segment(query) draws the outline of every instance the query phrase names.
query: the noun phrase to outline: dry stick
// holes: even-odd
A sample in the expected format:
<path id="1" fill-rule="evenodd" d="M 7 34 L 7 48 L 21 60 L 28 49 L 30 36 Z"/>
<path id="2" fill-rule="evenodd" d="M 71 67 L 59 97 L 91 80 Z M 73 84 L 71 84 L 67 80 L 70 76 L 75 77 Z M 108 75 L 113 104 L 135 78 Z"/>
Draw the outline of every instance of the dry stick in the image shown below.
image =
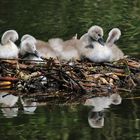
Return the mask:
<path id="1" fill-rule="evenodd" d="M 59 70 L 61 72 L 68 78 L 75 82 L 76 84 L 79 85 L 80 88 L 83 89 L 83 87 L 79 84 L 80 83 L 73 79 L 72 77 L 71 77 L 69 75 L 64 72 L 62 72 L 62 70 L 61 71 Z M 114 67 L 120 69 L 120 68 L 125 68 L 125 66 L 117 66 L 109 63 L 104 63 L 106 65 L 114 68 Z M 49 65 L 49 63 L 52 63 L 50 64 L 52 66 L 54 64 L 55 67 L 58 67 L 56 66 L 57 64 L 56 64 L 52 60 L 49 60 L 48 65 Z M 135 73 L 137 71 L 137 69 L 134 68 L 130 68 L 131 70 L 134 70 Z M 65 65 L 65 66 L 71 66 L 67 64 L 67 65 Z M 95 65 L 95 64 L 90 64 L 90 65 Z M 54 69 L 50 69 L 50 70 L 54 70 Z M 28 61 L 28 60 L 25 60 L 25 61 Z M 30 68 L 30 69 L 32 68 L 33 69 L 33 67 Z M 44 70 L 47 70 L 44 68 Z M 40 68 L 40 66 L 38 66 Z M 138 70 L 139 72 L 140 70 Z M 13 59 L 10 59 L 13 60 Z M 63 65 L 64 66 L 64 64 Z M 61 66 L 59 65 L 59 66 Z M 15 59 L 14 60 L 15 60 Z M 97 65 L 97 64 L 96 64 Z M 98 65 L 99 65 L 99 64 Z M 100 64 L 101 65 L 101 64 Z M 102 64 L 103 65 L 103 64 Z M 46 65 L 45 65 L 46 66 Z M 82 87 L 82 88 L 81 87 Z"/>
<path id="2" fill-rule="evenodd" d="M 6 89 L 0 89 L 0 93 L 6 92 L 12 94 L 16 94 L 18 92 L 16 90 L 10 89 L 12 90 Z"/>
<path id="3" fill-rule="evenodd" d="M 0 81 L 19 81 L 19 79 L 14 77 L 0 77 Z"/>
<path id="4" fill-rule="evenodd" d="M 79 82 L 74 79 L 67 74 L 62 71 L 59 72 L 63 72 L 61 73 L 65 74 L 65 76 L 66 76 L 71 80 L 75 82 L 81 89 L 83 92 L 84 93 L 85 92 L 86 94 L 86 90 L 79 84 Z"/>
<path id="5" fill-rule="evenodd" d="M 50 74 L 46 74 L 45 76 L 47 77 L 48 75 L 55 80 L 59 81 L 60 82 L 64 82 L 64 81 L 57 78 Z"/>
<path id="6" fill-rule="evenodd" d="M 132 90 L 123 88 L 118 88 L 117 87 L 118 91 L 131 92 L 132 92 Z"/>
<path id="7" fill-rule="evenodd" d="M 115 68 L 122 69 L 126 68 L 126 66 L 119 66 L 109 63 L 103 63 L 103 65 L 104 65 Z M 140 69 L 135 68 L 131 67 L 128 68 L 133 72 L 140 72 Z M 127 64 L 127 66 L 128 66 L 128 65 Z"/>
<path id="8" fill-rule="evenodd" d="M 132 97 L 124 98 L 125 99 L 140 99 L 140 96 L 136 97 Z"/>
<path id="9" fill-rule="evenodd" d="M 103 65 L 112 67 L 119 68 L 126 68 L 123 66 L 113 65 L 115 64 L 104 62 L 106 63 L 102 63 Z"/>
<path id="10" fill-rule="evenodd" d="M 14 74 L 14 72 L 8 69 L 7 68 L 7 67 L 2 65 L 1 68 L 6 72 L 11 73 L 9 74 Z"/>
<path id="11" fill-rule="evenodd" d="M 1 58 L 0 57 L 0 61 L 15 60 L 20 61 L 27 61 L 40 62 L 47 62 L 45 61 L 38 60 L 34 60 L 22 59 L 19 58 L 15 59 L 11 59 L 7 58 L 9 59 Z M 49 59 L 48 58 L 48 60 L 49 60 Z"/>
<path id="12" fill-rule="evenodd" d="M 78 82 L 74 80 L 74 79 L 64 72 L 61 71 L 63 70 L 59 71 L 61 70 L 57 70 L 53 68 L 53 69 L 44 69 L 46 70 L 50 71 L 48 70 L 53 71 L 58 71 L 57 72 L 61 73 L 71 80 L 72 81 L 73 81 L 83 90 L 84 90 Z M 54 73 L 54 72 L 53 73 L 53 75 L 52 74 L 52 73 L 46 74 L 44 75 L 49 76 L 54 79 L 60 82 L 64 82 L 64 79 L 63 81 L 53 76 L 55 74 Z M 66 83 L 68 82 L 66 81 L 65 81 Z M 59 75 L 60 75 L 60 74 L 59 73 Z"/>
<path id="13" fill-rule="evenodd" d="M 54 70 L 59 72 L 60 73 L 61 73 L 71 80 L 73 81 L 80 87 L 83 92 L 86 92 L 86 90 L 80 85 L 78 81 L 77 81 L 71 77 L 66 73 L 62 70 L 61 71 L 57 69 L 46 69 L 49 70 Z"/>

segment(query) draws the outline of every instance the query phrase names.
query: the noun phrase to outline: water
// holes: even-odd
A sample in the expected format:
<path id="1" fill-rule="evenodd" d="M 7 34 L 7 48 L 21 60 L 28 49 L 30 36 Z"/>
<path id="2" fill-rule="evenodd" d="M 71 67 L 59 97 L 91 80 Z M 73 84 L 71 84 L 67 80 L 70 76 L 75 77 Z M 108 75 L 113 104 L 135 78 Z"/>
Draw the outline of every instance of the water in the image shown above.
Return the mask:
<path id="1" fill-rule="evenodd" d="M 138 0 L 98 0 L 52 0 L 48 1 L 40 0 L 4 0 L 0 2 L 0 36 L 5 31 L 9 29 L 14 29 L 18 31 L 20 37 L 25 34 L 28 33 L 39 39 L 46 40 L 53 37 L 60 37 L 64 39 L 69 39 L 77 33 L 79 37 L 86 32 L 89 27 L 96 24 L 102 26 L 105 33 L 104 38 L 105 40 L 110 29 L 117 27 L 121 29 L 122 33 L 121 39 L 117 43 L 123 50 L 125 54 L 140 58 L 140 20 L 140 1 Z M 88 121 L 88 116 L 93 109 L 93 107 L 85 106 L 83 104 L 70 106 L 59 106 L 55 105 L 49 106 L 40 106 L 30 113 L 23 109 L 13 110 L 9 114 L 5 114 L 1 107 L 0 118 L 0 140 L 13 139 L 18 140 L 28 139 L 33 140 L 37 139 L 62 140 L 88 140 L 92 139 L 103 140 L 140 140 L 140 114 L 139 99 L 135 100 L 123 99 L 121 104 L 117 105 L 110 105 L 110 108 L 104 109 L 103 110 L 104 123 L 102 128 L 92 128 Z M 139 96 L 139 90 L 137 90 L 136 95 Z"/>
<path id="2" fill-rule="evenodd" d="M 79 105 L 72 105 L 68 106 L 60 105 L 39 106 L 35 109 L 34 114 L 30 109 L 30 113 L 24 110 L 18 110 L 17 116 L 14 117 L 10 116 L 4 117 L 4 112 L 0 114 L 0 138 L 3 140 L 11 139 L 15 140 L 30 139 L 37 140 L 35 139 L 64 140 L 88 140 L 96 138 L 98 140 L 126 140 L 138 140 L 140 137 L 139 129 L 140 131 L 140 109 L 139 100 L 135 100 L 125 99 L 121 100 L 119 97 L 119 101 L 111 104 L 109 97 L 104 97 L 101 99 L 97 98 L 91 103 L 94 103 L 95 107 L 91 106 Z M 89 118 L 97 120 L 97 115 L 100 111 L 100 117 L 101 117 L 100 121 L 104 120 L 102 127 L 98 128 L 93 121 L 92 125 L 89 124 L 88 119 Z M 85 104 L 89 105 L 89 101 Z M 95 112 L 92 114 L 91 116 L 91 112 Z"/>

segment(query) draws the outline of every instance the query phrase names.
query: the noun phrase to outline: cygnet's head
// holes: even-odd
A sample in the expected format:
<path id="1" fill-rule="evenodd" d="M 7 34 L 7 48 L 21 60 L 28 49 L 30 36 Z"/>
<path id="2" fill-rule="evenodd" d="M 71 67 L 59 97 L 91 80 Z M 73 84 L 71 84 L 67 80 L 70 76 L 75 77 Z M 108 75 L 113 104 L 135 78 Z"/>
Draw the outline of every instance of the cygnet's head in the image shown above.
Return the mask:
<path id="1" fill-rule="evenodd" d="M 106 42 L 108 43 L 112 43 L 112 44 L 120 38 L 121 34 L 121 33 L 120 29 L 116 28 L 114 28 L 109 32 L 108 37 Z"/>
<path id="2" fill-rule="evenodd" d="M 21 48 L 20 49 L 20 53 L 21 55 L 25 55 L 27 53 L 34 54 L 38 56 L 38 51 L 37 53 L 36 46 L 34 40 L 32 40 L 29 38 L 26 39 L 22 41 L 20 46 Z"/>
<path id="3" fill-rule="evenodd" d="M 34 43 L 34 42 L 26 40 L 25 46 L 26 45 L 27 46 L 26 50 L 28 51 L 26 52 L 32 53 L 36 51 L 36 47 Z"/>
<path id="4" fill-rule="evenodd" d="M 21 42 L 27 39 L 29 39 L 33 42 L 36 43 L 37 42 L 36 38 L 31 35 L 27 34 L 26 34 L 22 36 L 21 41 Z"/>
<path id="5" fill-rule="evenodd" d="M 3 33 L 1 40 L 1 43 L 4 45 L 8 43 L 10 41 L 14 42 L 18 40 L 19 37 L 17 32 L 14 30 L 9 30 L 5 32 L 4 31 L 4 35 Z"/>
<path id="6" fill-rule="evenodd" d="M 98 42 L 102 45 L 104 45 L 103 36 L 103 29 L 99 26 L 95 25 L 91 27 L 90 27 L 88 31 L 88 35 L 90 36 L 91 40 L 97 41 Z"/>

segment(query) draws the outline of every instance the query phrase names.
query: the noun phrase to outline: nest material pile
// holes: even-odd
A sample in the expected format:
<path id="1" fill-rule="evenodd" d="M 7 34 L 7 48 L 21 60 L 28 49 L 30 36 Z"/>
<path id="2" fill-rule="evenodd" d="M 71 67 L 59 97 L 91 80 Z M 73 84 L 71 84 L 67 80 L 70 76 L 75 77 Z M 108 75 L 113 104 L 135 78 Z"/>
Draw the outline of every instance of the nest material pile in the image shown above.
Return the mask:
<path id="1" fill-rule="evenodd" d="M 78 61 L 74 62 L 60 62 L 56 60 L 52 59 L 48 59 L 41 63 L 37 63 L 34 61 L 31 62 L 26 60 L 0 60 L 0 89 L 2 90 L 7 89 L 11 89 L 16 91 L 20 91 L 23 95 L 30 96 L 36 96 L 38 100 L 42 100 L 46 97 L 53 98 L 62 98 L 67 100 L 84 95 L 89 95 L 95 96 L 100 95 L 106 93 L 113 93 L 122 90 L 126 91 L 130 91 L 140 83 L 140 62 L 139 60 L 127 58 L 113 63 L 94 63 L 87 60 Z"/>

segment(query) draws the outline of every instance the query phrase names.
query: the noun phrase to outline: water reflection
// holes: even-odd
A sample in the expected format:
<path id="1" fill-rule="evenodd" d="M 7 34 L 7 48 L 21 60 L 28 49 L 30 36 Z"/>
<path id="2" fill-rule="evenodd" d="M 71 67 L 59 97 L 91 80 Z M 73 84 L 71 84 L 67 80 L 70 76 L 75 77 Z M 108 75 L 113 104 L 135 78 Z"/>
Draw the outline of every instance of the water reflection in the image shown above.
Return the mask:
<path id="1" fill-rule="evenodd" d="M 9 94 L 5 92 L 1 93 L 0 94 L 0 98 L 1 110 L 4 116 L 8 118 L 15 117 L 17 116 L 18 112 L 18 107 L 13 107 L 15 106 L 17 102 L 19 97 Z"/>
<path id="2" fill-rule="evenodd" d="M 85 105 L 88 106 L 93 106 L 93 107 L 89 113 L 88 116 L 88 122 L 90 126 L 90 127 L 95 128 L 102 128 L 104 125 L 105 109 L 109 108 L 109 107 L 111 104 L 116 105 L 122 104 L 121 103 L 122 99 L 120 95 L 118 94 L 113 94 L 107 97 L 97 97 L 89 99 L 86 100 Z"/>
<path id="3" fill-rule="evenodd" d="M 114 27 L 119 27 L 122 32 L 122 36 L 118 43 L 118 44 L 126 54 L 130 54 L 140 58 L 140 38 L 139 40 L 140 32 L 140 0 L 124 0 L 126 1 L 118 0 L 94 0 L 73 0 L 75 1 L 70 0 L 66 1 L 62 0 L 57 1 L 55 0 L 48 1 L 32 0 L 27 1 L 9 0 L 3 0 L 0 4 L 0 26 L 2 27 L 0 33 L 1 34 L 8 29 L 15 29 L 19 32 L 20 36 L 27 33 L 34 35 L 35 37 L 46 41 L 50 38 L 55 37 L 60 37 L 67 39 L 71 37 L 76 33 L 80 36 L 87 31 L 90 26 L 96 24 L 101 25 L 105 31 L 105 39 L 109 30 Z M 135 140 L 140 138 L 140 102 L 138 101 L 125 100 L 121 106 L 113 107 L 106 112 L 105 111 L 112 103 L 106 98 L 103 97 L 99 107 L 95 112 L 95 107 L 91 109 L 91 118 L 96 113 L 95 118 L 105 118 L 106 126 L 103 121 L 104 128 L 99 131 L 89 127 L 86 116 L 89 109 L 83 106 L 77 107 L 51 107 L 41 107 L 36 110 L 36 114 L 34 117 L 31 115 L 24 115 L 10 119 L 1 118 L 0 125 L 0 138 L 5 139 L 28 139 L 32 140 L 39 139 L 51 139 L 56 140 L 61 139 L 74 139 L 79 140 L 83 139 L 88 140 L 96 138 L 98 140 L 107 140 L 105 139 L 113 140 L 128 139 Z M 1 93 L 0 96 L 0 103 L 4 106 L 1 99 Z M 89 105 L 94 106 L 95 103 Z M 18 107 L 18 110 L 16 114 L 20 111 Z M 107 102 L 105 104 L 104 98 Z M 136 94 L 139 95 L 140 91 Z M 32 109 L 33 113 L 34 109 Z"/>
<path id="4" fill-rule="evenodd" d="M 27 114 L 33 114 L 37 107 L 37 102 L 30 101 L 32 100 L 30 99 L 22 99 L 21 97 L 21 102 L 23 106 L 24 113 Z"/>
<path id="5" fill-rule="evenodd" d="M 24 99 L 20 97 L 10 94 L 6 92 L 2 92 L 1 94 L 0 92 L 0 98 L 1 110 L 4 116 L 7 118 L 17 117 L 19 111 L 21 110 L 26 114 L 33 114 L 37 107 L 37 103 L 32 101 L 31 99 Z"/>
<path id="6" fill-rule="evenodd" d="M 96 108 L 96 112 L 94 109 L 94 104 L 88 104 L 92 107 L 80 105 L 55 105 L 54 101 L 52 105 L 42 106 L 38 106 L 35 111 L 35 115 L 28 115 L 24 114 L 23 115 L 24 111 L 20 112 L 20 107 L 18 111 L 18 116 L 8 119 L 2 116 L 0 111 L 0 138 L 3 138 L 4 140 L 11 139 L 15 140 L 19 139 L 28 139 L 33 140 L 38 139 L 69 140 L 73 139 L 80 140 L 90 140 L 94 138 L 98 140 L 121 140 L 123 135 L 125 139 L 129 139 L 134 140 L 139 139 L 140 135 L 139 133 L 140 127 L 140 104 L 139 99 L 135 100 L 126 99 L 120 100 L 113 100 L 113 103 L 110 104 L 109 97 L 102 97 L 98 103 L 102 102 L 103 104 L 97 104 L 101 106 L 99 110 Z M 103 126 L 102 129 L 93 129 L 93 127 L 90 127 L 87 120 L 88 114 L 91 110 L 91 118 L 94 113 L 95 112 L 95 117 L 100 118 L 104 118 Z M 104 100 L 108 101 L 108 102 L 107 105 L 102 105 L 106 102 Z M 139 95 L 140 91 L 136 94 Z M 94 99 L 100 99 L 99 97 Z M 118 107 L 117 104 L 121 104 Z M 109 107 L 109 109 L 105 109 Z"/>

